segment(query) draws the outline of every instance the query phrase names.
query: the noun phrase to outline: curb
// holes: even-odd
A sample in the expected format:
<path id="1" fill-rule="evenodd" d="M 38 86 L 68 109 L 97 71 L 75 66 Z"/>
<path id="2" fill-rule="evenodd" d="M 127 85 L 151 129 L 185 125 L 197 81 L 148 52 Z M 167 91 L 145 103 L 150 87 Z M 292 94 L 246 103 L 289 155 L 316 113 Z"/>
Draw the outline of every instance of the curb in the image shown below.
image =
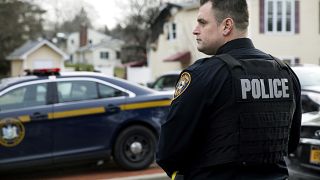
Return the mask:
<path id="1" fill-rule="evenodd" d="M 147 175 L 141 175 L 128 177 L 118 178 L 114 178 L 108 180 L 169 180 L 169 179 L 166 174 L 167 173 L 157 173 L 153 174 Z"/>

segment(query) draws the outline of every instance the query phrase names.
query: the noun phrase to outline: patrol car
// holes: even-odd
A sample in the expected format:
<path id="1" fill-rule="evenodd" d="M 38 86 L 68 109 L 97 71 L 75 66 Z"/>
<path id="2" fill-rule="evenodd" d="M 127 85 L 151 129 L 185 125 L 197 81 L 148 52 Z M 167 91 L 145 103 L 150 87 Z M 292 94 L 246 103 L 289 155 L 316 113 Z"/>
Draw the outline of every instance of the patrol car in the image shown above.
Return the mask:
<path id="1" fill-rule="evenodd" d="M 289 169 L 290 175 L 291 176 L 297 179 L 320 179 L 320 116 L 319 112 L 310 112 L 302 114 L 302 120 L 300 140 L 299 146 L 295 152 L 289 155 L 287 161 Z"/>
<path id="2" fill-rule="evenodd" d="M 293 67 L 292 68 L 297 75 L 300 81 L 301 87 L 301 94 L 302 108 L 303 112 L 307 112 L 318 111 L 320 110 L 320 67 L 316 65 L 301 65 Z"/>
<path id="3" fill-rule="evenodd" d="M 112 156 L 115 161 L 123 168 L 129 170 L 134 170 L 146 168 L 153 162 L 157 139 L 159 135 L 161 123 L 165 120 L 171 100 L 172 94 L 159 93 L 148 88 L 119 79 L 104 76 L 98 73 L 83 72 L 65 73 L 59 73 L 59 69 L 42 69 L 28 73 L 33 75 L 11 78 L 2 80 L 0 86 L 0 171 L 25 167 L 54 165 L 64 163 L 106 159 Z"/>

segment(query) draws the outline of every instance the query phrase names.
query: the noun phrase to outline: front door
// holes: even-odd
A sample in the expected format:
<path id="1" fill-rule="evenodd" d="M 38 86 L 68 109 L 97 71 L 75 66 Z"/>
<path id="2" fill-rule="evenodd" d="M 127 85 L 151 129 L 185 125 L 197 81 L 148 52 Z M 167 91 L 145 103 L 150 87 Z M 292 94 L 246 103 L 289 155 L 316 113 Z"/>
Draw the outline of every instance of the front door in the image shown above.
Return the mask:
<path id="1" fill-rule="evenodd" d="M 36 83 L 38 84 L 26 85 L 18 85 L 9 89 L 4 92 L 0 92 L 0 167 L 5 166 L 10 163 L 24 162 L 39 163 L 46 161 L 46 163 L 51 162 L 51 155 L 53 146 L 52 135 L 52 127 L 48 118 L 48 114 L 52 113 L 54 107 L 49 103 L 52 93 L 50 89 L 51 84 L 47 83 Z"/>

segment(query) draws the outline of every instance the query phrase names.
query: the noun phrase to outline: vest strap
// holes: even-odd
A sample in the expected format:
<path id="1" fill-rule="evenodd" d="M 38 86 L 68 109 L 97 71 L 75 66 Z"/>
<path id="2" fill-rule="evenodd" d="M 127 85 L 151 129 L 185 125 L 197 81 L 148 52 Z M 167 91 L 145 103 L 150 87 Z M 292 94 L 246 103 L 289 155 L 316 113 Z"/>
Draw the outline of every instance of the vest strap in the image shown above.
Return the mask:
<path id="1" fill-rule="evenodd" d="M 214 56 L 222 60 L 223 61 L 232 69 L 236 67 L 241 67 L 242 69 L 242 66 L 239 61 L 232 57 L 231 55 L 227 54 L 222 54 Z"/>
<path id="2" fill-rule="evenodd" d="M 284 62 L 279 59 L 269 54 L 272 58 L 273 59 L 277 62 L 282 69 L 288 70 L 288 68 L 286 64 L 284 63 L 282 63 Z"/>

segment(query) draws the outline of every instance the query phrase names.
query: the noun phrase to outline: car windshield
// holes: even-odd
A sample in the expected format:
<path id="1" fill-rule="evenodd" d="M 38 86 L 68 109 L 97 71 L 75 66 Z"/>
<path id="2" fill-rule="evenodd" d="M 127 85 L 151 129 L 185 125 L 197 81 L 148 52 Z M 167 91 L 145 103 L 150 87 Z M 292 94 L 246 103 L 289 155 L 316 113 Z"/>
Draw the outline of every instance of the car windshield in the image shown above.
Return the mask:
<path id="1" fill-rule="evenodd" d="M 296 67 L 298 68 L 293 68 L 294 71 L 297 75 L 299 79 L 300 83 L 302 87 L 309 86 L 320 86 L 320 68 L 313 67 L 315 68 L 309 67 Z"/>

